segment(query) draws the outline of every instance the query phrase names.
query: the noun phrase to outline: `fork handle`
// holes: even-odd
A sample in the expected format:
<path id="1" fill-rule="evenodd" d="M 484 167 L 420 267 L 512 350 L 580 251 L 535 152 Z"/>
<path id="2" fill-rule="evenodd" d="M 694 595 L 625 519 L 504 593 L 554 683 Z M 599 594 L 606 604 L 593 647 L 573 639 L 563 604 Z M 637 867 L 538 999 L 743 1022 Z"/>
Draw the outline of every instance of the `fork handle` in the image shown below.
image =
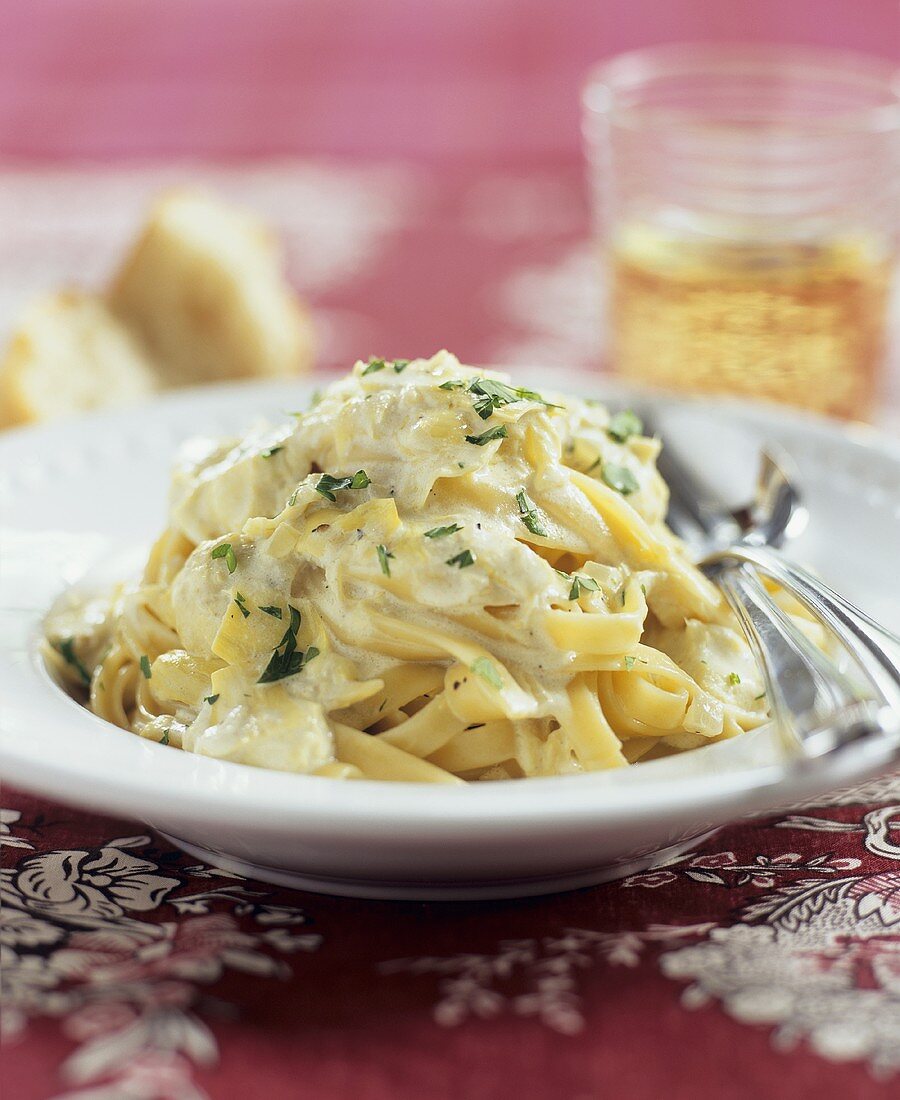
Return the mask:
<path id="1" fill-rule="evenodd" d="M 831 663 L 769 596 L 752 567 L 740 561 L 731 559 L 705 566 L 705 571 L 719 586 L 738 618 L 763 670 L 770 706 L 780 729 L 787 731 L 806 758 L 818 757 L 882 730 L 881 707 L 873 701 L 861 699 L 851 682 Z"/>

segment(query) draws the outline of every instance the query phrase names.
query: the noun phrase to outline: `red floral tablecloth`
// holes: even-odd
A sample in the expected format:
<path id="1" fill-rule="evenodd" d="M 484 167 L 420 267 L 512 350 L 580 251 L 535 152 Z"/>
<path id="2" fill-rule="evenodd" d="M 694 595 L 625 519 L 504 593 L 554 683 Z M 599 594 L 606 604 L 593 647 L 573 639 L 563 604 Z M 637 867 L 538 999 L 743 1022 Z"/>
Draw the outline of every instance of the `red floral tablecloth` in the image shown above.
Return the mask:
<path id="1" fill-rule="evenodd" d="M 509 1096 L 586 1100 L 605 1097 L 884 1097 L 896 1095 L 900 1057 L 900 779 L 893 776 L 773 818 L 735 824 L 678 861 L 616 883 L 545 899 L 483 904 L 407 904 L 336 899 L 275 889 L 197 864 L 136 824 L 78 812 L 7 788 L 2 797 L 3 1086 L 9 1100 L 183 1100 L 260 1097 L 320 1100 L 479 1100 Z M 597 364 L 596 290 L 578 165 L 478 172 L 303 163 L 206 170 L 214 185 L 259 207 L 286 235 L 293 277 L 316 306 L 323 360 L 333 365 L 367 354 L 415 355 L 447 345 L 464 359 L 577 366 Z M 170 167 L 111 172 L 8 171 L 0 180 L 0 268 L 17 271 L 16 287 L 0 287 L 0 326 L 28 292 L 69 279 L 100 280 L 152 192 L 183 174 Z"/>
<path id="2" fill-rule="evenodd" d="M 78 813 L 8 790 L 2 815 L 3 881 L 4 1076 L 9 1100 L 61 1097 L 88 1100 L 195 1100 L 200 1097 L 395 1100 L 519 1097 L 702 1097 L 895 1096 L 900 1058 L 900 779 L 894 777 L 785 815 L 725 829 L 697 851 L 666 866 L 593 889 L 522 902 L 433 904 L 354 901 L 279 890 L 204 867 L 128 822 Z"/>

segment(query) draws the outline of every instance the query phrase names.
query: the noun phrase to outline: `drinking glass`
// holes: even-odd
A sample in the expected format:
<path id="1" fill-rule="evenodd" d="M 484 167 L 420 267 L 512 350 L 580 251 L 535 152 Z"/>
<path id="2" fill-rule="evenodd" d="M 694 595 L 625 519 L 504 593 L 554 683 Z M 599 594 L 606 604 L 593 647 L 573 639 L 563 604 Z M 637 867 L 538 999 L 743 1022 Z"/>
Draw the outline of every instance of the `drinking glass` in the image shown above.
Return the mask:
<path id="1" fill-rule="evenodd" d="M 873 410 L 886 354 L 890 295 L 900 244 L 900 77 L 896 68 L 876 58 L 834 51 L 776 47 L 678 45 L 628 53 L 598 66 L 583 89 L 583 117 L 597 235 L 604 258 L 609 360 L 625 379 L 683 391 L 727 392 L 782 401 L 839 416 L 866 418 Z"/>

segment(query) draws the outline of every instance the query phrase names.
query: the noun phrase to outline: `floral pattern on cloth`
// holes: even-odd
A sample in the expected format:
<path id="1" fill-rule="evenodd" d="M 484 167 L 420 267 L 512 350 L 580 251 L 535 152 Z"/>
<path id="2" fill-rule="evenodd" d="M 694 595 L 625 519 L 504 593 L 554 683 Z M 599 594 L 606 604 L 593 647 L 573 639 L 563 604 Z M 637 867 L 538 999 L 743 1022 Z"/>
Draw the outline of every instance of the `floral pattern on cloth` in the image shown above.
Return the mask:
<path id="1" fill-rule="evenodd" d="M 684 1008 L 696 1009 L 717 1000 L 730 1016 L 743 1023 L 774 1025 L 771 1042 L 778 1051 L 792 1049 L 805 1039 L 814 1053 L 833 1062 L 864 1060 L 876 1077 L 889 1077 L 900 1069 L 900 777 L 889 775 L 857 789 L 825 797 L 817 807 L 855 806 L 877 796 L 899 801 L 866 810 L 844 822 L 825 815 L 790 814 L 767 822 L 773 829 L 854 835 L 869 854 L 899 864 L 870 874 L 862 871 L 862 858 L 790 851 L 742 858 L 732 850 L 688 853 L 626 878 L 609 889 L 661 891 L 684 883 L 744 893 L 729 919 L 684 925 L 648 924 L 645 928 L 611 933 L 572 927 L 542 938 L 500 942 L 495 953 L 391 960 L 381 966 L 384 973 L 431 973 L 439 975 L 434 1020 L 448 1028 L 474 1017 L 491 1017 L 506 1011 L 535 1018 L 559 1034 L 579 1034 L 586 1026 L 579 989 L 583 974 L 599 963 L 636 968 L 655 947 L 663 975 L 690 983 L 681 995 Z"/>
<path id="2" fill-rule="evenodd" d="M 241 884 L 205 889 L 203 879 L 230 877 L 202 866 L 179 866 L 180 855 L 169 851 L 163 865 L 138 853 L 152 842 L 147 834 L 118 838 L 94 849 L 35 852 L 36 845 L 24 836 L 19 811 L 1 810 L 0 841 L 5 849 L 24 849 L 26 856 L 0 872 L 0 963 L 3 979 L 1 1033 L 5 1042 L 21 1036 L 30 1017 L 49 1016 L 59 1020 L 64 1034 L 78 1045 L 59 1070 L 69 1096 L 99 1100 L 147 1100 L 160 1096 L 189 1100 L 205 1095 L 192 1085 L 192 1066 L 214 1063 L 218 1054 L 215 1037 L 196 1011 L 201 988 L 219 980 L 227 968 L 260 977 L 286 980 L 293 972 L 277 955 L 318 950 L 320 934 L 295 930 L 309 922 L 301 908 L 265 904 L 266 895 Z M 249 919 L 253 931 L 244 931 L 238 918 Z M 31 828 L 40 833 L 40 819 Z"/>
<path id="3" fill-rule="evenodd" d="M 702 848 L 616 882 L 546 901 L 536 935 L 497 939 L 493 949 L 391 958 L 375 943 L 365 958 L 371 982 L 390 987 L 421 988 L 431 1003 L 432 1025 L 444 1030 L 511 1017 L 566 1039 L 582 1034 L 591 1025 L 590 994 L 596 968 L 635 972 L 648 966 L 683 985 L 681 1004 L 686 1011 L 717 1005 L 742 1025 L 766 1025 L 775 1051 L 803 1048 L 830 1062 L 862 1063 L 883 1079 L 900 1069 L 900 778 L 888 777 L 771 819 L 747 822 L 710 838 Z M 125 836 L 77 849 L 47 847 L 41 838 L 52 831 L 41 812 L 25 818 L 15 809 L 0 813 L 3 851 L 2 898 L 3 1035 L 10 1045 L 26 1037 L 29 1019 L 53 1018 L 74 1049 L 58 1068 L 66 1100 L 198 1100 L 206 1095 L 195 1074 L 216 1064 L 220 1049 L 207 1010 L 213 989 L 230 971 L 252 980 L 279 981 L 288 995 L 303 969 L 288 957 L 317 951 L 322 942 L 306 909 L 273 900 L 274 891 L 249 884 L 236 875 L 205 867 L 143 835 Z M 647 916 L 609 929 L 554 922 L 557 909 L 579 912 L 576 900 L 594 896 Z M 319 898 L 309 904 L 335 915 L 354 905 L 343 938 L 352 937 L 369 904 Z M 684 914 L 695 892 L 703 919 L 654 921 L 652 913 Z M 429 939 L 427 920 L 405 925 L 396 906 L 399 941 L 420 924 L 419 943 Z M 840 843 L 840 854 L 821 846 L 826 838 Z"/>

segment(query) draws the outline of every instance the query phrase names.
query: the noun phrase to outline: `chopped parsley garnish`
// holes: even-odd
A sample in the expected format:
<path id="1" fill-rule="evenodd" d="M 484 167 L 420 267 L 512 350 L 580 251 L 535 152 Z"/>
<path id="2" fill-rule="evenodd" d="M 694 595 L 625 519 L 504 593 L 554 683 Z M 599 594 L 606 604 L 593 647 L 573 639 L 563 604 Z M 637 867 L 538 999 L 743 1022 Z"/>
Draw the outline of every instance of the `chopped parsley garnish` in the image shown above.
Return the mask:
<path id="1" fill-rule="evenodd" d="M 589 591 L 598 591 L 600 586 L 598 582 L 593 578 L 585 575 L 572 575 L 572 585 L 569 594 L 569 599 L 574 600 L 578 599 L 582 590 Z"/>
<path id="2" fill-rule="evenodd" d="M 140 668 L 145 678 L 149 680 L 152 674 L 149 657 L 146 654 L 141 656 L 140 661 Z"/>
<path id="3" fill-rule="evenodd" d="M 284 449 L 283 445 L 278 445 L 269 448 L 261 453 L 261 457 L 265 458 L 269 458 L 276 454 L 280 451 Z"/>
<path id="4" fill-rule="evenodd" d="M 502 382 L 486 378 L 477 379 L 470 384 L 468 391 L 476 395 L 475 410 L 482 419 L 487 419 L 492 413 L 496 409 L 521 400 L 541 400 L 539 395 L 532 391 L 524 389 L 516 389 Z"/>
<path id="5" fill-rule="evenodd" d="M 473 565 L 476 559 L 471 550 L 467 549 L 451 558 L 446 560 L 446 564 L 451 566 L 456 565 L 460 569 Z"/>
<path id="6" fill-rule="evenodd" d="M 384 545 L 380 544 L 377 547 L 377 553 L 382 573 L 389 577 L 391 576 L 389 560 L 395 556 L 392 552 L 388 551 Z"/>
<path id="7" fill-rule="evenodd" d="M 503 683 L 500 675 L 491 661 L 485 657 L 478 657 L 470 666 L 472 671 L 498 690 L 502 688 Z"/>
<path id="8" fill-rule="evenodd" d="M 277 619 L 281 620 L 283 616 L 281 607 L 268 605 L 266 606 L 260 606 L 259 610 Z"/>
<path id="9" fill-rule="evenodd" d="M 765 690 L 756 696 L 755 696 L 753 701 L 759 701 L 765 698 L 766 694 L 767 694 Z"/>
<path id="10" fill-rule="evenodd" d="M 536 506 L 524 489 L 515 494 L 521 520 L 528 530 L 537 536 L 546 537 L 547 533 L 540 521 Z"/>
<path id="11" fill-rule="evenodd" d="M 451 525 L 436 527 L 424 532 L 424 537 L 431 539 L 441 538 L 459 531 L 463 529 L 463 525 L 456 523 L 451 524 Z"/>
<path id="12" fill-rule="evenodd" d="M 631 409 L 615 413 L 610 420 L 607 430 L 609 437 L 620 443 L 624 443 L 633 436 L 640 435 L 643 429 L 642 421 Z"/>
<path id="13" fill-rule="evenodd" d="M 602 461 L 602 456 L 598 455 L 594 461 L 585 471 L 585 473 L 589 474 L 593 472 L 597 467 L 601 465 Z"/>
<path id="14" fill-rule="evenodd" d="M 508 434 L 508 430 L 506 425 L 496 425 L 488 429 L 478 435 L 468 435 L 465 437 L 467 442 L 478 446 L 482 446 L 496 439 L 506 438 Z"/>
<path id="15" fill-rule="evenodd" d="M 160 740 L 159 744 L 164 746 L 168 746 L 170 742 L 170 730 L 167 729 Z"/>
<path id="16" fill-rule="evenodd" d="M 383 370 L 386 365 L 386 361 L 382 358 L 370 358 L 369 362 L 362 372 L 362 376 L 363 376 Z"/>
<path id="17" fill-rule="evenodd" d="M 395 359 L 393 362 L 393 368 L 396 373 L 402 373 L 410 363 L 410 359 Z"/>
<path id="18" fill-rule="evenodd" d="M 91 682 L 91 676 L 87 669 L 75 652 L 74 647 L 74 638 L 69 638 L 58 642 L 53 645 L 63 658 L 77 673 L 80 679 L 85 686 L 89 687 Z"/>
<path id="19" fill-rule="evenodd" d="M 205 697 L 205 702 L 212 705 L 219 699 L 219 693 Z"/>
<path id="20" fill-rule="evenodd" d="M 632 471 L 626 467 L 612 463 L 604 463 L 601 475 L 603 482 L 611 488 L 619 492 L 623 495 L 627 495 L 636 491 L 641 487 Z"/>
<path id="21" fill-rule="evenodd" d="M 486 378 L 477 378 L 468 387 L 470 392 L 476 395 L 475 410 L 482 419 L 487 419 L 495 409 L 520 401 L 534 401 L 549 407 L 556 407 L 545 401 L 540 394 L 526 388 L 510 386 L 504 382 Z"/>
<path id="22" fill-rule="evenodd" d="M 630 671 L 634 666 L 636 659 L 634 656 L 626 655 L 623 659 L 625 669 Z"/>
<path id="23" fill-rule="evenodd" d="M 245 619 L 250 616 L 250 609 L 245 606 L 246 599 L 240 591 L 236 592 L 234 601 Z"/>
<path id="24" fill-rule="evenodd" d="M 439 388 L 443 390 L 453 390 L 465 388 L 466 384 L 465 380 L 449 380 L 439 385 Z"/>
<path id="25" fill-rule="evenodd" d="M 224 558 L 227 567 L 230 574 L 235 572 L 237 565 L 236 557 L 231 542 L 227 542 L 217 545 L 211 552 L 211 559 Z"/>
<path id="26" fill-rule="evenodd" d="M 290 623 L 281 640 L 275 648 L 269 662 L 258 681 L 260 684 L 274 682 L 295 674 L 319 654 L 319 650 L 311 645 L 305 652 L 297 650 L 297 632 L 301 623 L 301 613 L 294 607 L 289 604 Z"/>
<path id="27" fill-rule="evenodd" d="M 336 478 L 326 472 L 322 475 L 315 487 L 316 491 L 332 501 L 336 501 L 335 492 L 350 489 L 357 490 L 365 488 L 372 483 L 364 470 L 359 470 L 354 475 L 340 478 Z"/>
<path id="28" fill-rule="evenodd" d="M 741 680 L 740 675 L 736 672 L 730 672 L 727 678 L 727 681 L 730 685 L 735 686 L 740 684 Z"/>

